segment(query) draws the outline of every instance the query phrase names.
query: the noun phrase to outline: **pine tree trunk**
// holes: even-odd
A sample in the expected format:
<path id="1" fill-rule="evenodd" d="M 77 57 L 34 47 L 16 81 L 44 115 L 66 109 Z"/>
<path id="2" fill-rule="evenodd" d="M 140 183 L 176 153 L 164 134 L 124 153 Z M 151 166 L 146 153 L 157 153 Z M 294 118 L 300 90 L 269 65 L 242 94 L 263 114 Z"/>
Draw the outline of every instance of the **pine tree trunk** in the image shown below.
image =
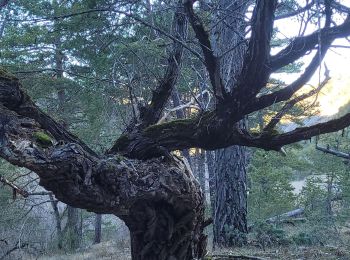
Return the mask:
<path id="1" fill-rule="evenodd" d="M 67 229 L 66 227 L 67 235 L 67 240 L 68 248 L 72 250 L 78 249 L 80 247 L 81 243 L 81 233 L 82 233 L 80 229 L 80 214 L 79 209 L 70 206 L 66 206 L 68 207 L 68 212 Z"/>
<path id="2" fill-rule="evenodd" d="M 214 177 L 215 181 L 214 192 L 214 208 L 213 212 L 214 222 L 214 246 L 225 247 L 240 246 L 245 244 L 247 240 L 247 204 L 246 181 L 246 167 L 247 155 L 246 148 L 239 146 L 238 145 L 215 151 Z M 238 0 L 220 0 L 219 3 L 221 10 L 225 10 L 222 15 L 218 14 L 218 19 L 222 21 L 217 25 L 213 35 L 217 56 L 232 48 L 231 52 L 227 53 L 221 61 L 222 69 L 221 74 L 224 81 L 226 90 L 230 92 L 234 92 L 236 81 L 236 75 L 240 72 L 243 61 L 246 48 L 244 44 L 240 44 L 245 29 L 244 22 L 239 18 L 239 14 L 244 15 L 246 8 L 246 1 Z M 226 17 L 223 22 L 221 17 Z M 239 123 L 244 127 L 244 122 Z"/>
<path id="3" fill-rule="evenodd" d="M 247 236 L 248 231 L 247 226 L 247 204 L 246 181 L 246 148 L 239 146 L 234 146 L 229 148 L 217 150 L 215 158 L 216 167 L 215 178 L 215 192 L 216 190 L 214 209 L 214 244 L 216 245 L 225 247 L 240 246 L 245 244 L 247 240 Z"/>

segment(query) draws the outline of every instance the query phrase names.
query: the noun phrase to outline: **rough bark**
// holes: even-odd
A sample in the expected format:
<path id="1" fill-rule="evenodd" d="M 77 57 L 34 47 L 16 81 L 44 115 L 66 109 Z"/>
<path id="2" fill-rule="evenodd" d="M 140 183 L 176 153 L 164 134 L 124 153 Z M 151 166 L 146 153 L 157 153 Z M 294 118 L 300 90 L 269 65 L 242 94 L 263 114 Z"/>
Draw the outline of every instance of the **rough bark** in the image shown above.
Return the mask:
<path id="1" fill-rule="evenodd" d="M 224 247 L 239 246 L 246 243 L 246 236 L 248 232 L 247 223 L 247 201 L 246 178 L 246 152 L 244 147 L 234 147 L 220 150 L 216 152 L 215 161 L 216 165 L 215 178 L 215 193 L 214 216 L 214 245 Z"/>
<path id="2" fill-rule="evenodd" d="M 68 205 L 67 212 L 67 224 L 65 229 L 67 241 L 68 248 L 72 250 L 75 250 L 79 248 L 81 244 L 82 240 L 81 219 L 80 217 L 81 213 L 79 209 L 77 208 L 72 207 Z"/>
<path id="3" fill-rule="evenodd" d="M 182 162 L 176 159 L 172 161 L 168 159 L 154 159 L 149 161 L 127 160 L 119 161 L 113 157 L 100 158 L 90 154 L 74 143 L 62 144 L 52 139 L 53 144 L 48 147 L 42 147 L 42 141 L 38 140 L 35 133 L 43 131 L 38 124 L 29 118 L 23 117 L 1 106 L 0 114 L 1 130 L 0 155 L 13 164 L 31 169 L 39 175 L 41 185 L 55 194 L 58 199 L 74 207 L 81 207 L 99 213 L 115 214 L 125 221 L 131 231 L 133 259 L 189 259 L 202 257 L 205 251 L 205 238 L 203 234 L 204 210 L 203 197 L 199 185 L 191 173 Z"/>
<path id="4" fill-rule="evenodd" d="M 278 150 L 284 145 L 325 133 L 336 131 L 350 125 L 350 114 L 327 122 L 308 127 L 299 128 L 287 133 L 277 134 L 263 132 L 252 134 L 239 126 L 238 122 L 248 114 L 276 103 L 288 100 L 311 76 L 320 63 L 325 53 L 334 39 L 350 35 L 350 18 L 345 19 L 344 24 L 323 28 L 317 33 L 325 43 L 302 76 L 283 90 L 260 96 L 259 92 L 272 72 L 297 59 L 317 45 L 314 35 L 299 38 L 275 56 L 271 57 L 268 52 L 274 13 L 274 6 L 277 1 L 258 0 L 253 12 L 252 35 L 249 41 L 249 54 L 243 63 L 244 73 L 239 74 L 237 92 L 226 93 L 220 74 L 220 65 L 210 46 L 209 35 L 193 9 L 193 1 L 187 0 L 185 4 L 185 12 L 177 12 L 175 26 L 174 46 L 164 78 L 156 88 L 151 101 L 140 114 L 140 125 L 125 133 L 105 155 L 98 155 L 78 138 L 39 109 L 21 89 L 19 80 L 0 69 L 0 156 L 13 164 L 30 169 L 38 174 L 41 185 L 55 194 L 56 198 L 74 207 L 78 207 L 99 213 L 114 214 L 125 221 L 131 233 L 133 259 L 200 259 L 204 256 L 206 240 L 203 234 L 204 222 L 204 210 L 203 195 L 198 183 L 183 161 L 169 154 L 170 151 L 187 149 L 193 147 L 211 150 L 237 145 L 253 146 L 271 150 Z M 185 15 L 187 15 L 202 49 L 206 66 L 215 94 L 216 109 L 200 113 L 192 118 L 157 124 L 177 80 L 184 41 L 179 39 L 184 35 Z M 60 16 L 62 20 L 74 15 L 69 14 Z M 299 48 L 307 39 L 313 43 L 303 45 Z M 263 48 L 258 48 L 261 40 Z M 124 12 L 129 17 L 134 17 Z"/>
<path id="5" fill-rule="evenodd" d="M 203 234 L 204 210 L 203 196 L 198 183 L 182 161 L 175 158 L 156 159 L 145 161 L 127 159 L 120 161 L 113 156 L 95 156 L 76 143 L 64 143 L 56 131 L 56 138 L 32 118 L 26 116 L 20 111 L 39 110 L 19 88 L 18 81 L 10 77 L 1 83 L 2 89 L 11 86 L 11 93 L 20 95 L 19 103 L 13 102 L 9 103 L 18 113 L 10 110 L 3 104 L 0 109 L 0 155 L 13 164 L 33 170 L 39 175 L 41 185 L 55 194 L 56 198 L 74 207 L 80 207 L 98 213 L 105 213 L 114 214 L 124 220 L 130 229 L 132 240 L 132 252 L 134 259 L 189 259 L 203 257 L 205 250 L 205 238 Z M 62 139 L 67 135 L 61 134 Z M 47 116 L 46 120 L 53 120 Z M 50 141 L 44 141 L 48 137 Z"/>
<path id="6" fill-rule="evenodd" d="M 215 247 L 224 247 L 243 246 L 247 241 L 247 193 L 246 188 L 247 158 L 248 154 L 246 148 L 241 146 L 233 146 L 226 148 L 217 150 L 215 157 L 215 170 L 214 174 L 215 182 L 214 190 L 213 219 L 214 219 L 213 232 L 214 236 L 213 241 Z M 237 78 L 242 68 L 244 58 L 247 48 L 244 37 L 246 25 L 245 21 L 241 18 L 245 14 L 247 6 L 247 1 L 243 0 L 230 1 L 226 0 L 220 0 L 218 8 L 222 10 L 214 21 L 215 26 L 213 34 L 214 42 L 214 49 L 218 56 L 222 56 L 221 63 L 221 76 L 223 80 L 226 91 L 233 94 L 237 82 Z M 243 126 L 245 121 L 243 119 L 240 124 Z"/>
<path id="7" fill-rule="evenodd" d="M 210 201 L 212 216 L 214 220 L 214 214 L 215 196 L 215 152 L 209 151 L 207 151 L 206 154 L 206 160 L 208 169 L 209 177 L 209 185 Z"/>
<path id="8" fill-rule="evenodd" d="M 203 192 L 204 194 L 206 190 L 205 167 L 205 154 L 204 150 L 199 150 L 197 154 L 197 167 L 198 179 Z"/>

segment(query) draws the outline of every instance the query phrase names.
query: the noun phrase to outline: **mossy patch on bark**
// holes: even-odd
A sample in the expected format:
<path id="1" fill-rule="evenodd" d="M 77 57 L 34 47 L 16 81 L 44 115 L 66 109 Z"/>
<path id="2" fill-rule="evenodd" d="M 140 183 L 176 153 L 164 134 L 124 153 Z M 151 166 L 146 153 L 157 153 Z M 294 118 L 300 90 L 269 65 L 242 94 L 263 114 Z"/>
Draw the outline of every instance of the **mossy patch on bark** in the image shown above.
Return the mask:
<path id="1" fill-rule="evenodd" d="M 47 134 L 44 132 L 38 131 L 33 133 L 33 136 L 40 146 L 44 147 L 48 147 L 52 145 L 53 145 L 53 141 L 51 137 Z"/>

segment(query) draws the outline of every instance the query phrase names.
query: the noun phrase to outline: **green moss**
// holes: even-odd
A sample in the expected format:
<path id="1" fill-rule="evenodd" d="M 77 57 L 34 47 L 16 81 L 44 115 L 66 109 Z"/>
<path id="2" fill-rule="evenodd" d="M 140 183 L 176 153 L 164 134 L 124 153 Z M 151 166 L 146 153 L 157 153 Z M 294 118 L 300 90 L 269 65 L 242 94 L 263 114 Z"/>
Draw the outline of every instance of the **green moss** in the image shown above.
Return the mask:
<path id="1" fill-rule="evenodd" d="M 280 133 L 277 129 L 273 129 L 272 128 L 271 135 L 276 136 L 274 135 L 279 135 Z"/>
<path id="2" fill-rule="evenodd" d="M 255 130 L 250 130 L 250 134 L 255 137 L 257 137 L 261 135 L 261 132 L 258 130 L 253 129 Z"/>
<path id="3" fill-rule="evenodd" d="M 44 147 L 47 147 L 52 145 L 53 144 L 52 139 L 49 135 L 44 132 L 35 132 L 34 131 L 33 136 L 39 144 L 40 145 Z"/>

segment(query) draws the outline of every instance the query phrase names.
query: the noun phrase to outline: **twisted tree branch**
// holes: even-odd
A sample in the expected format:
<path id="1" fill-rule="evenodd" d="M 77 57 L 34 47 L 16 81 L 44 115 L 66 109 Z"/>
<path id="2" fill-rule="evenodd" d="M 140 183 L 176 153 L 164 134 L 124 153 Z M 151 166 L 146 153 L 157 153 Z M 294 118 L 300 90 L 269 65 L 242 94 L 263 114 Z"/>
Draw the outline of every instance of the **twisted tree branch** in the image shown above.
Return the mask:
<path id="1" fill-rule="evenodd" d="M 163 78 L 160 80 L 160 84 L 152 91 L 152 98 L 150 104 L 140 109 L 140 117 L 141 125 L 143 128 L 153 124 L 157 123 L 161 116 L 167 102 L 176 83 L 180 73 L 180 69 L 182 60 L 183 49 L 183 45 L 176 41 L 175 41 L 173 45 L 173 49 L 168 60 L 168 66 Z M 184 12 L 183 8 L 182 1 L 179 1 L 177 9 L 174 17 L 173 28 L 173 33 L 178 40 L 182 41 L 186 40 L 187 35 L 187 21 Z"/>

